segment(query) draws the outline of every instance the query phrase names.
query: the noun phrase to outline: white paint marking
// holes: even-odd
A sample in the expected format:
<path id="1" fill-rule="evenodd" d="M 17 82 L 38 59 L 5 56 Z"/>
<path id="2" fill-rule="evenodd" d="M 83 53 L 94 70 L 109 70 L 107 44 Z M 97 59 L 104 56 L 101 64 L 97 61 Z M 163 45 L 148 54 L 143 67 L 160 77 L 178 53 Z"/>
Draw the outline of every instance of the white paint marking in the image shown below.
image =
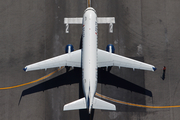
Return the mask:
<path id="1" fill-rule="evenodd" d="M 114 44 L 118 44 L 118 39 L 114 41 Z"/>
<path id="2" fill-rule="evenodd" d="M 64 18 L 64 24 L 82 24 L 82 18 L 81 18 L 75 17 L 77 18 Z"/>
<path id="3" fill-rule="evenodd" d="M 113 33 L 113 24 L 111 22 L 109 25 L 109 32 L 112 33 Z"/>
<path id="4" fill-rule="evenodd" d="M 69 24 L 66 24 L 66 28 L 65 32 L 68 33 L 69 33 Z"/>
<path id="5" fill-rule="evenodd" d="M 142 47 L 142 45 L 140 43 L 137 47 L 137 55 L 139 55 L 139 56 L 143 54 Z"/>
<path id="6" fill-rule="evenodd" d="M 100 24 L 109 24 L 109 32 L 112 33 L 113 33 L 113 24 L 115 24 L 115 18 L 113 17 L 98 17 L 97 19 L 97 23 Z M 82 19 L 84 18 L 80 17 L 76 17 L 74 18 L 64 18 L 64 24 L 66 24 L 66 33 L 69 33 L 69 24 L 82 24 Z"/>
<path id="7" fill-rule="evenodd" d="M 115 24 L 115 18 L 113 17 L 98 17 L 97 19 L 97 23 L 100 24 L 111 24 L 109 23 Z M 66 23 L 71 24 L 82 24 L 82 17 L 77 17 L 73 18 L 64 18 L 64 24 L 68 24 Z"/>
<path id="8" fill-rule="evenodd" d="M 97 23 L 100 24 L 111 24 L 109 23 L 115 24 L 115 18 L 113 17 L 98 17 L 97 19 Z"/>

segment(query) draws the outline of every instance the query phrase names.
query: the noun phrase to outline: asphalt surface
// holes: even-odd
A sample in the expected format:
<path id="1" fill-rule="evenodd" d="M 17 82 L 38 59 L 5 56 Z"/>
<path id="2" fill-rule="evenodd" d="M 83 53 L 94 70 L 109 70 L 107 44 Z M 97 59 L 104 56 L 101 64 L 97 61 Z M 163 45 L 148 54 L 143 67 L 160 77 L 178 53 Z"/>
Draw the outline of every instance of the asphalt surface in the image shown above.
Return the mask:
<path id="1" fill-rule="evenodd" d="M 98 47 L 105 50 L 107 44 L 113 44 L 115 48 L 115 53 L 118 54 L 155 65 L 159 69 L 155 72 L 136 70 L 114 67 L 108 72 L 99 68 L 99 80 L 97 92 L 112 98 L 132 103 L 154 106 L 173 106 L 180 105 L 179 83 L 180 63 L 180 54 L 178 48 L 180 48 L 180 17 L 179 13 L 180 9 L 180 1 L 176 0 L 138 0 L 134 1 L 130 0 L 92 0 L 92 6 L 96 11 L 98 17 L 115 17 L 115 23 L 113 27 L 113 33 L 109 33 L 109 25 L 98 25 Z M 14 1 L 10 0 L 1 0 L 0 5 L 0 88 L 17 85 L 35 80 L 55 70 L 55 69 L 42 70 L 38 71 L 28 72 L 27 73 L 22 70 L 26 65 L 50 58 L 65 53 L 65 45 L 72 44 L 76 50 L 80 48 L 82 30 L 81 25 L 70 25 L 68 34 L 65 33 L 64 17 L 82 17 L 87 5 L 87 1 L 71 0 L 18 0 Z M 155 119 L 162 120 L 180 120 L 179 112 L 180 108 L 154 109 L 134 107 L 111 102 L 116 105 L 118 111 L 93 110 L 90 116 L 86 110 L 80 110 L 63 112 L 63 106 L 68 103 L 83 97 L 81 78 L 81 69 L 76 68 L 68 70 L 64 69 L 43 81 L 17 88 L 5 90 L 0 90 L 0 120 L 70 120 L 78 119 L 82 120 L 86 119 L 97 120 L 101 119 L 106 120 L 121 120 L 150 120 Z M 163 66 L 167 66 L 163 81 Z"/>

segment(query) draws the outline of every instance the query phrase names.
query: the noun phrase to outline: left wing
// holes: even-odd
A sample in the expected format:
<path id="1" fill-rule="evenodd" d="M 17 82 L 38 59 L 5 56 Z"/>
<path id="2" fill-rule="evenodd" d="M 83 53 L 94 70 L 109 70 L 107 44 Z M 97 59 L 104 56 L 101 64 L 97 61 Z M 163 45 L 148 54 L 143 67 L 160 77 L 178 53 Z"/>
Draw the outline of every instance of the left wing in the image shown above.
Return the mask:
<path id="1" fill-rule="evenodd" d="M 80 50 L 74 51 L 70 53 L 65 54 L 55 57 L 42 61 L 26 66 L 23 70 L 26 71 L 40 70 L 43 69 L 52 68 L 64 66 L 77 67 L 81 67 L 81 48 Z"/>
<path id="2" fill-rule="evenodd" d="M 122 56 L 108 52 L 98 49 L 98 67 L 103 67 L 114 66 L 123 67 L 137 69 L 145 70 L 154 71 L 157 69 L 152 65 L 145 63 L 135 60 Z"/>

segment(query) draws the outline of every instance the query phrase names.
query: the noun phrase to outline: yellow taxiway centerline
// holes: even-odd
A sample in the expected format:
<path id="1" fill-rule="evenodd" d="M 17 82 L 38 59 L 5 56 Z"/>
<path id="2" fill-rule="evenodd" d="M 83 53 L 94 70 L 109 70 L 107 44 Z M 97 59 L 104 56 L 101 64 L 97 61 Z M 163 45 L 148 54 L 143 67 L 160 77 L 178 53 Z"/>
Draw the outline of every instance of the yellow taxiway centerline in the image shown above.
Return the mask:
<path id="1" fill-rule="evenodd" d="M 27 85 L 38 82 L 39 81 L 43 80 L 49 77 L 60 70 L 64 68 L 65 67 L 62 67 L 52 72 L 45 76 L 33 81 L 26 83 L 14 86 L 8 87 L 4 87 L 0 88 L 0 90 L 10 89 L 19 87 Z"/>
<path id="2" fill-rule="evenodd" d="M 147 108 L 176 108 L 180 107 L 180 105 L 170 106 L 149 106 L 137 104 L 131 103 L 126 102 L 118 100 L 105 96 L 98 93 L 95 94 L 95 95 L 101 98 L 114 102 L 126 105 L 138 107 Z"/>
<path id="3" fill-rule="evenodd" d="M 91 7 L 91 2 L 92 1 L 88 0 L 88 7 Z"/>

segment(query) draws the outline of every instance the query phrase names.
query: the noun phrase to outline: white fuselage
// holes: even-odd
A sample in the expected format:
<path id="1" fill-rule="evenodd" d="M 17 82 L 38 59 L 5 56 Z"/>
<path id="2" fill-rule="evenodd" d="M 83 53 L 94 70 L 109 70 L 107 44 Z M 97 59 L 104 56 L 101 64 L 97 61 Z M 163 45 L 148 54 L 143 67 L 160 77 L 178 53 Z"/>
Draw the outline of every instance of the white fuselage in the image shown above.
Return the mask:
<path id="1" fill-rule="evenodd" d="M 82 82 L 84 94 L 85 95 L 87 108 L 89 108 L 89 112 L 90 112 L 93 104 L 93 101 L 97 86 L 97 48 L 97 33 L 98 35 L 97 26 L 97 16 L 95 10 L 92 8 L 90 7 L 85 10 L 83 17 L 82 26 L 83 24 L 82 37 Z"/>

